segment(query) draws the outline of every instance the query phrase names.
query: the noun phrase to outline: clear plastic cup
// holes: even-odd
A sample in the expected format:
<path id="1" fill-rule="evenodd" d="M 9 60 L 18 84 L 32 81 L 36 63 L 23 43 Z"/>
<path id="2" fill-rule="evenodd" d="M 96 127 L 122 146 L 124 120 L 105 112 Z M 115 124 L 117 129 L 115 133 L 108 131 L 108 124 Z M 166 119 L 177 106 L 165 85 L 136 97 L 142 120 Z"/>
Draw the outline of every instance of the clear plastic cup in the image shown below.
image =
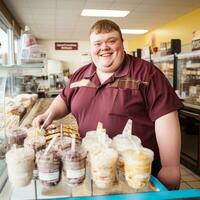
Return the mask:
<path id="1" fill-rule="evenodd" d="M 101 142 L 99 140 L 100 137 L 98 136 L 102 134 L 100 133 L 95 130 L 93 131 L 88 131 L 82 141 L 82 147 L 85 148 L 83 149 L 89 153 L 90 152 L 91 152 L 96 149 L 96 146 L 100 144 L 101 146 Z M 105 145 L 110 146 L 112 142 L 112 140 L 107 136 L 109 135 L 105 135 L 105 142 L 104 140 Z"/>
<path id="2" fill-rule="evenodd" d="M 123 157 L 122 155 L 124 151 L 131 150 L 137 150 L 135 149 L 139 146 L 142 148 L 141 141 L 137 136 L 131 135 L 129 138 L 127 135 L 119 134 L 118 135 L 114 137 L 112 143 L 112 147 L 119 153 L 119 157 L 117 163 L 117 167 L 120 171 L 124 172 L 124 162 Z M 137 144 L 137 147 L 136 146 Z"/>
<path id="3" fill-rule="evenodd" d="M 71 146 L 71 144 L 72 138 L 70 137 L 63 136 L 65 137 L 60 138 L 62 137 L 57 138 L 53 145 L 52 144 L 51 150 L 55 152 L 60 158 L 61 160 L 63 155 Z"/>
<path id="4" fill-rule="evenodd" d="M 63 156 L 63 160 L 62 158 L 63 164 L 63 169 L 65 177 L 66 177 L 67 183 L 71 187 L 79 185 L 84 182 L 85 177 L 86 169 L 86 159 L 87 153 L 81 147 L 76 145 L 75 151 L 74 151 L 70 148 Z"/>
<path id="5" fill-rule="evenodd" d="M 36 161 L 37 163 L 39 180 L 41 181 L 43 185 L 48 186 L 54 186 L 58 184 L 60 180 L 61 176 L 61 161 L 60 159 L 54 152 L 50 151 L 49 150 L 47 154 L 44 154 L 45 150 L 42 150 L 36 153 Z"/>
<path id="6" fill-rule="evenodd" d="M 11 183 L 14 187 L 22 187 L 28 185 L 31 181 L 33 176 L 34 158 L 34 153 L 33 149 L 27 148 L 13 148 L 6 153 L 6 159 L 8 172 L 8 176 Z"/>
<path id="7" fill-rule="evenodd" d="M 97 187 L 101 189 L 106 189 L 111 187 L 115 181 L 116 179 L 116 164 L 118 157 L 118 152 L 111 148 L 106 147 L 108 148 L 102 148 L 92 153 L 90 153 L 90 161 L 92 178 Z"/>
<path id="8" fill-rule="evenodd" d="M 40 150 L 44 149 L 46 145 L 46 140 L 45 136 L 41 135 L 35 136 L 37 135 L 29 135 L 24 141 L 24 145 L 25 147 L 29 147 L 33 149 L 35 152 L 35 153 L 39 151 Z"/>
<path id="9" fill-rule="evenodd" d="M 13 129 L 7 130 L 6 135 L 8 146 L 10 149 L 14 144 L 18 147 L 22 147 L 24 143 L 24 140 L 27 136 L 27 131 L 23 128 L 15 128 L 17 129 Z"/>
<path id="10" fill-rule="evenodd" d="M 125 171 L 125 177 L 127 182 L 129 186 L 135 189 L 139 189 L 145 187 L 148 183 L 150 179 L 151 173 L 151 167 L 153 159 L 153 156 L 154 154 L 152 150 L 145 148 L 144 148 L 139 151 L 128 150 L 123 153 L 124 162 L 125 166 L 124 165 Z"/>

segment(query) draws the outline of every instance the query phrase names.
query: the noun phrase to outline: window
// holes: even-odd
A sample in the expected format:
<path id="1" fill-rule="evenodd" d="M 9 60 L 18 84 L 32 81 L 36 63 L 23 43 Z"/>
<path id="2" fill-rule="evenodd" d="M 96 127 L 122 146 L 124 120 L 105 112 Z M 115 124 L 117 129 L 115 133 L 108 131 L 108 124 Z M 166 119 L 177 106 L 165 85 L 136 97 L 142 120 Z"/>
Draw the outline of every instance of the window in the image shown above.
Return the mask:
<path id="1" fill-rule="evenodd" d="M 1 45 L 0 52 L 0 64 L 5 65 L 10 65 L 17 64 L 17 57 L 19 54 L 19 49 L 20 49 L 19 45 L 20 45 L 19 39 L 20 38 L 15 35 L 13 30 L 11 26 L 7 23 L 6 22 L 2 16 L 0 14 L 0 41 Z"/>
<path id="2" fill-rule="evenodd" d="M 20 38 L 15 35 L 14 38 L 14 63 L 16 64 L 19 62 L 17 62 L 20 52 Z"/>
<path id="3" fill-rule="evenodd" d="M 8 36 L 7 32 L 4 32 L 6 31 L 2 29 L 1 24 L 0 22 L 0 41 L 1 45 L 0 52 L 0 64 L 7 64 L 8 50 Z"/>

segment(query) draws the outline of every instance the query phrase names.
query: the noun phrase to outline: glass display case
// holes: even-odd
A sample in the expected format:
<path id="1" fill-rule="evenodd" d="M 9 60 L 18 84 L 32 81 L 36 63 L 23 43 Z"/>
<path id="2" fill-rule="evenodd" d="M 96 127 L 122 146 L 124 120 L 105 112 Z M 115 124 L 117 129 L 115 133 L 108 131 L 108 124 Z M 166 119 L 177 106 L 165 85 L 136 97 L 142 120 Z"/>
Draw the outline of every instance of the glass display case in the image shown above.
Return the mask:
<path id="1" fill-rule="evenodd" d="M 7 72 L 3 71 L 0 70 L 0 189 L 2 188 L 5 182 L 6 178 L 6 174 L 4 173 L 6 168 L 5 159 L 6 146 L 5 139 L 6 122 L 5 113 L 5 97 L 6 95 L 5 91 L 8 74 Z"/>
<path id="2" fill-rule="evenodd" d="M 189 53 L 185 53 L 177 55 L 178 59 L 177 88 L 179 94 L 183 101 L 184 106 L 179 112 L 179 116 L 181 127 L 182 140 L 181 157 L 181 161 L 189 168 L 198 174 L 200 174 L 200 51 L 194 51 Z"/>
<path id="3" fill-rule="evenodd" d="M 176 89 L 177 81 L 176 76 L 177 78 L 177 57 L 174 53 L 173 55 L 169 55 L 160 57 L 153 58 L 152 60 L 154 65 L 158 67 L 164 74 L 169 81 L 173 88 Z"/>
<path id="4" fill-rule="evenodd" d="M 195 51 L 190 53 L 180 54 L 178 56 L 178 77 L 177 88 L 179 91 L 180 96 L 184 99 L 184 103 L 189 104 L 191 104 L 188 106 L 194 106 L 198 109 L 200 109 L 200 51 Z"/>
<path id="5" fill-rule="evenodd" d="M 6 132 L 11 129 L 19 127 L 21 122 L 22 122 L 23 118 L 28 111 L 28 107 L 24 106 L 22 102 L 20 102 L 20 101 L 22 97 L 18 98 L 20 94 L 25 93 L 24 89 L 23 91 L 18 89 L 21 88 L 21 83 L 18 78 L 22 76 L 26 73 L 30 73 L 30 74 L 35 70 L 39 71 L 41 73 L 43 66 L 42 64 L 36 64 L 32 65 L 26 65 L 20 66 L 16 65 L 10 66 L 6 66 L 0 65 L 0 192 L 6 181 L 7 177 L 6 169 L 5 154 L 7 150 Z"/>

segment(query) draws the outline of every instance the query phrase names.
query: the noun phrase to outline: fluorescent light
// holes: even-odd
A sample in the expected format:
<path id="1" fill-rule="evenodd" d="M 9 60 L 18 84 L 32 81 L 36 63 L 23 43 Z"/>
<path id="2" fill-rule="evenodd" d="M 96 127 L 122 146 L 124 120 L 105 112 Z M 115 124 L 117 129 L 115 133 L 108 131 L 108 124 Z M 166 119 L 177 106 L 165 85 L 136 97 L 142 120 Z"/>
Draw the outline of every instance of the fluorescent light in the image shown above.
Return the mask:
<path id="1" fill-rule="evenodd" d="M 88 16 L 103 17 L 124 17 L 128 15 L 130 11 L 116 10 L 107 10 L 91 9 L 83 9 L 81 15 L 84 16 Z"/>
<path id="2" fill-rule="evenodd" d="M 121 32 L 124 34 L 143 34 L 147 32 L 148 32 L 148 30 L 142 29 L 121 29 Z"/>

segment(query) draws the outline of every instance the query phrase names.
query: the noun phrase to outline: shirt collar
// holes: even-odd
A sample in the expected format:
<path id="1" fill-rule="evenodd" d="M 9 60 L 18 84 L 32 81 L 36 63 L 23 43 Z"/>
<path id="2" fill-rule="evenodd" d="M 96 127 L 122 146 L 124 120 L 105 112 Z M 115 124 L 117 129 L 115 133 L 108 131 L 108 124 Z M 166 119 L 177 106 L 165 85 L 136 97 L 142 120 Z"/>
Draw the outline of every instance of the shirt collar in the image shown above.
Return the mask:
<path id="1" fill-rule="evenodd" d="M 129 68 L 130 60 L 129 56 L 125 53 L 124 59 L 122 63 L 115 73 L 114 72 L 114 77 L 121 77 L 126 76 L 129 72 Z M 96 67 L 94 63 L 93 62 L 89 64 L 89 67 L 84 75 L 84 78 L 90 78 L 96 74 Z"/>
<path id="2" fill-rule="evenodd" d="M 94 62 L 90 63 L 88 68 L 85 74 L 84 73 L 84 78 L 91 78 L 93 75 L 94 77 L 94 75 L 96 72 L 96 67 L 94 63 L 92 63 Z"/>
<path id="3" fill-rule="evenodd" d="M 129 72 L 130 60 L 129 56 L 125 53 L 123 62 L 122 63 L 115 73 L 114 74 L 115 77 L 121 77 L 126 76 Z"/>

